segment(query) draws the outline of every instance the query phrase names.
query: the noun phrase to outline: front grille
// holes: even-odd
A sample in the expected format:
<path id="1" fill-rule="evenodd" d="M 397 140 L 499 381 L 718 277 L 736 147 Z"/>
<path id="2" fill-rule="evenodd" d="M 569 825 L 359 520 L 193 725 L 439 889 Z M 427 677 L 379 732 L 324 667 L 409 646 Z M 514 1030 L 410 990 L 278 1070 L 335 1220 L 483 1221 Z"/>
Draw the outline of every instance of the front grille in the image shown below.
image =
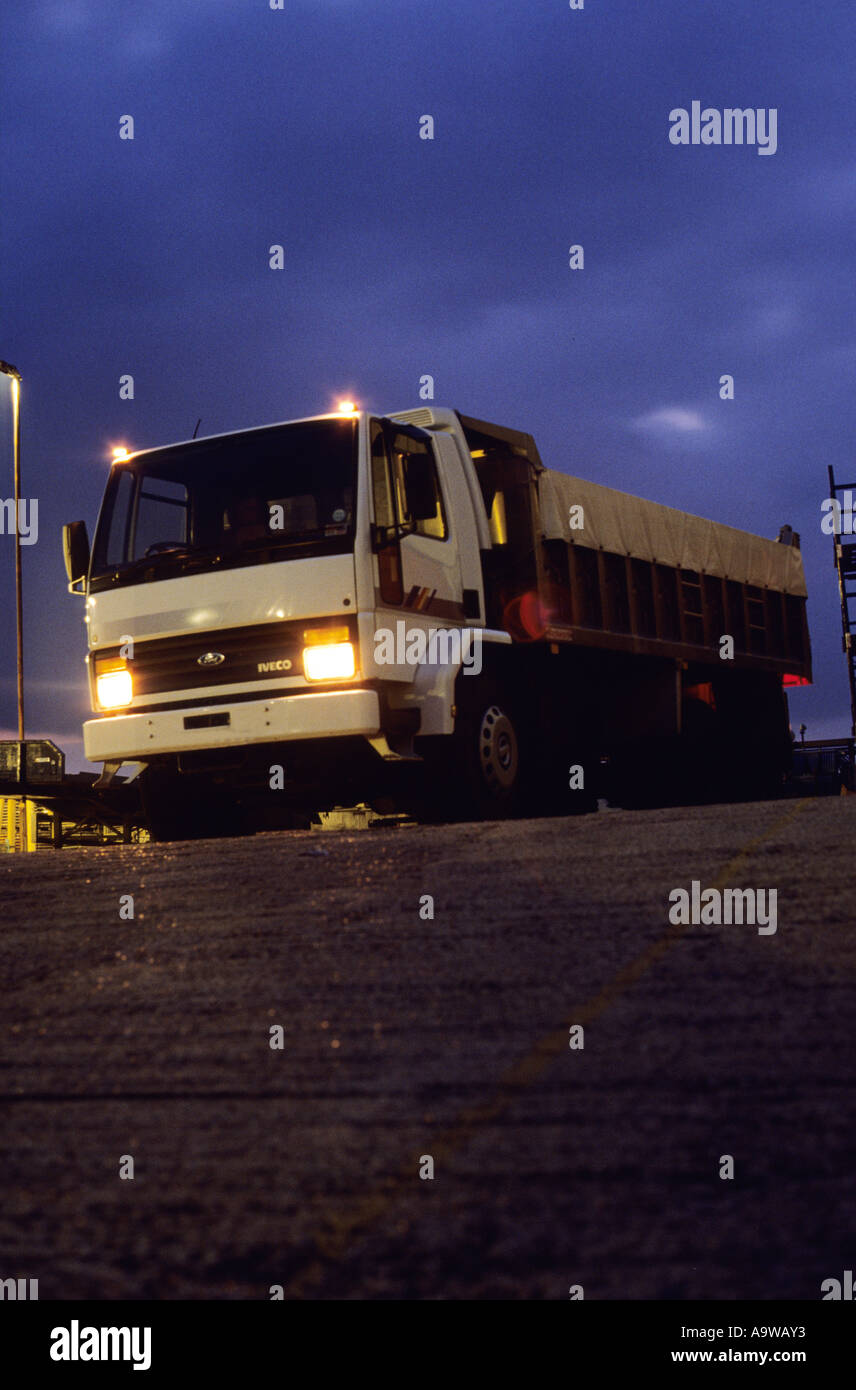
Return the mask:
<path id="1" fill-rule="evenodd" d="M 132 672 L 135 698 L 172 691 L 255 682 L 264 682 L 303 675 L 302 654 L 305 628 L 348 625 L 351 639 L 355 640 L 354 621 L 338 616 L 334 618 L 307 619 L 196 633 L 167 638 L 146 639 L 135 642 L 133 659 L 128 662 Z M 95 652 L 95 661 L 119 655 L 119 646 Z M 223 657 L 222 661 L 198 661 L 206 656 Z"/>

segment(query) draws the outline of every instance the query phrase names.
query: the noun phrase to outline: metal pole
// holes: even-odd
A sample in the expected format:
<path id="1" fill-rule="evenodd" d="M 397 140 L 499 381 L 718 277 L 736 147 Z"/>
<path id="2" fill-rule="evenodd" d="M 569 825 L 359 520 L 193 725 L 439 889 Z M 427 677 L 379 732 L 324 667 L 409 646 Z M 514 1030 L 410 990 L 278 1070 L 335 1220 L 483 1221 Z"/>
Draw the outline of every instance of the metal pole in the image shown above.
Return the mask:
<path id="1" fill-rule="evenodd" d="M 15 520 L 16 634 L 17 652 L 17 699 L 18 739 L 23 743 L 25 736 L 24 707 L 24 693 L 22 577 L 20 525 L 20 402 L 19 397 L 20 389 L 19 378 L 13 377 L 11 382 L 13 406 L 13 453 Z"/>
<path id="2" fill-rule="evenodd" d="M 21 743 L 25 738 L 23 678 L 23 623 L 20 524 L 20 502 L 21 498 L 20 477 L 20 388 L 21 374 L 16 367 L 5 361 L 0 361 L 0 372 L 11 379 L 13 418 L 13 460 L 14 482 L 15 534 L 16 616 L 18 738 Z"/>
<path id="3" fill-rule="evenodd" d="M 21 490 L 20 485 L 20 385 L 21 375 L 17 368 L 4 361 L 0 361 L 0 373 L 11 377 L 13 417 L 13 450 L 15 541 L 16 609 L 17 685 L 18 738 L 23 766 L 19 766 L 22 782 L 26 783 L 26 760 L 23 681 L 23 624 L 20 513 Z M 36 846 L 29 843 L 29 821 L 27 800 L 23 795 L 20 802 L 21 822 L 21 848 L 25 851 Z"/>

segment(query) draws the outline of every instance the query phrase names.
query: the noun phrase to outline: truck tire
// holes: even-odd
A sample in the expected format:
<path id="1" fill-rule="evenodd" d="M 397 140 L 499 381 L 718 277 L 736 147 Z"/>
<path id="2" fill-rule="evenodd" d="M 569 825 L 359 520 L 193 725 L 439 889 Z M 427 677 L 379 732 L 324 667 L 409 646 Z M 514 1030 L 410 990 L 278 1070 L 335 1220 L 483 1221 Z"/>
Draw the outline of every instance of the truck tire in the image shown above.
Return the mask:
<path id="1" fill-rule="evenodd" d="M 682 734 L 638 739 L 618 749 L 612 761 L 610 802 L 626 809 L 649 809 L 658 807 L 708 804 L 728 799 L 725 756 L 718 720 L 713 710 L 703 702 L 691 698 L 684 702 L 682 709 Z"/>
<path id="2" fill-rule="evenodd" d="M 744 801 L 761 801 L 772 800 L 782 795 L 785 776 L 782 751 L 779 746 L 759 739 L 752 748 L 744 746 L 732 769 L 732 799 Z"/>
<path id="3" fill-rule="evenodd" d="M 674 777 L 674 798 L 681 804 L 709 804 L 728 800 L 727 751 L 724 745 L 719 719 L 713 709 L 703 701 L 690 698 L 684 700 L 682 707 L 682 732 L 679 745 L 679 764 Z"/>
<path id="4" fill-rule="evenodd" d="M 517 716 L 506 694 L 493 682 L 461 677 L 456 688 L 456 709 L 455 732 L 450 736 L 426 740 L 422 752 L 426 760 L 424 793 L 415 809 L 419 818 L 432 822 L 443 821 L 505 819 L 516 815 L 521 806 L 522 772 L 521 743 Z"/>
<path id="5" fill-rule="evenodd" d="M 522 802 L 523 815 L 533 818 L 577 816 L 596 812 L 598 808 L 599 760 L 592 746 L 586 742 L 574 717 L 548 717 L 534 710 L 526 722 L 523 755 L 525 779 Z"/>

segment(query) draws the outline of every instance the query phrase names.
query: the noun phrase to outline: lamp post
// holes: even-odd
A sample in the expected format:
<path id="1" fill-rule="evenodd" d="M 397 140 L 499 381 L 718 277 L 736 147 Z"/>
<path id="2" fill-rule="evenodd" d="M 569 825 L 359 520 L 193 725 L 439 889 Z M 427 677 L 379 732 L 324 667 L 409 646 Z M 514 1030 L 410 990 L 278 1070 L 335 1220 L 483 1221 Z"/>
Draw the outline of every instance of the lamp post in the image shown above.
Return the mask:
<path id="1" fill-rule="evenodd" d="M 22 743 L 25 736 L 24 713 L 23 664 L 23 627 L 20 519 L 20 390 L 21 374 L 15 367 L 5 361 L 0 361 L 0 372 L 11 379 L 13 418 L 13 448 L 15 536 L 16 618 L 17 668 L 17 701 L 18 738 Z"/>

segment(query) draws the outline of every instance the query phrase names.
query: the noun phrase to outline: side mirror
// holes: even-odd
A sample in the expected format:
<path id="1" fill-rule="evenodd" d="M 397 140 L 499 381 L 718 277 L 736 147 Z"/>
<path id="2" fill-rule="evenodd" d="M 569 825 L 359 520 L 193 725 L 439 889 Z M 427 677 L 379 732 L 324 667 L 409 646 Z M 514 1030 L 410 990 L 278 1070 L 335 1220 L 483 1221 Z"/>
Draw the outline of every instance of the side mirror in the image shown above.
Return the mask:
<path id="1" fill-rule="evenodd" d="M 89 567 L 90 555 L 90 545 L 85 521 L 77 521 L 63 526 L 63 548 L 65 565 L 69 583 L 73 584 L 85 579 Z"/>

